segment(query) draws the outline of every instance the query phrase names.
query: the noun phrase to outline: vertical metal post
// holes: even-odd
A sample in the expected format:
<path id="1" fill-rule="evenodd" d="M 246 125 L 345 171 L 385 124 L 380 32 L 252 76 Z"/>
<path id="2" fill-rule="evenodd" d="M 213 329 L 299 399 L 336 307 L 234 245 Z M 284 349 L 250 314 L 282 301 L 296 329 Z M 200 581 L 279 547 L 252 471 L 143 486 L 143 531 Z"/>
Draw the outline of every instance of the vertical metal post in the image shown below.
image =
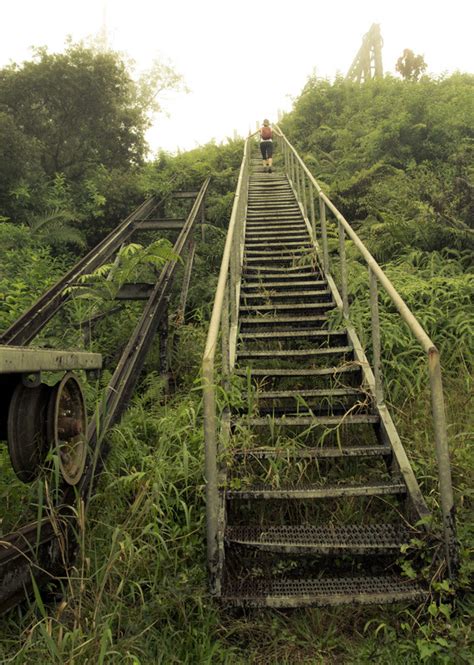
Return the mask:
<path id="1" fill-rule="evenodd" d="M 380 327 L 378 300 L 378 289 L 377 278 L 369 265 L 369 283 L 370 297 L 371 319 L 372 344 L 373 350 L 373 366 L 375 381 L 375 394 L 377 405 L 383 404 L 384 400 L 382 379 L 381 358 L 381 350 Z"/>
<path id="2" fill-rule="evenodd" d="M 438 464 L 438 470 L 440 494 L 446 557 L 449 576 L 454 577 L 457 567 L 457 550 L 454 502 L 447 435 L 447 431 L 439 353 L 436 348 L 432 347 L 429 352 L 428 357 L 434 430 L 436 455 Z"/>
<path id="3" fill-rule="evenodd" d="M 341 278 L 341 286 L 343 306 L 343 311 L 345 316 L 349 316 L 348 288 L 347 281 L 347 266 L 345 248 L 345 234 L 344 229 L 340 221 L 338 219 L 339 247 L 340 266 Z"/>
<path id="4" fill-rule="evenodd" d="M 218 543 L 217 539 L 218 529 L 218 509 L 219 501 L 217 477 L 217 427 L 214 376 L 214 363 L 212 359 L 206 359 L 203 364 L 203 400 L 205 447 L 206 513 L 207 559 L 210 581 L 211 592 L 216 593 L 218 562 Z"/>
<path id="5" fill-rule="evenodd" d="M 306 199 L 306 177 L 303 169 L 301 166 L 301 181 L 302 199 L 302 203 L 304 215 L 306 217 L 308 217 L 308 209 Z"/>
<path id="6" fill-rule="evenodd" d="M 187 257 L 184 272 L 181 292 L 180 297 L 180 302 L 178 310 L 178 320 L 183 323 L 184 321 L 187 299 L 189 288 L 195 252 L 195 241 L 192 237 L 189 244 Z"/>
<path id="7" fill-rule="evenodd" d="M 300 174 L 300 166 L 299 162 L 298 162 L 295 157 L 296 175 L 296 182 L 297 196 L 300 203 L 301 203 L 302 197 L 301 193 Z"/>
<path id="8" fill-rule="evenodd" d="M 222 354 L 222 370 L 224 387 L 226 390 L 229 386 L 230 366 L 229 335 L 229 298 L 228 293 L 229 285 L 226 284 L 223 301 L 221 317 L 221 332 Z"/>
<path id="9" fill-rule="evenodd" d="M 205 205 L 206 197 L 204 197 L 201 207 L 201 238 L 204 243 L 205 240 Z"/>
<path id="10" fill-rule="evenodd" d="M 169 393 L 169 384 L 168 361 L 168 334 L 169 330 L 168 319 L 168 307 L 166 307 L 165 311 L 160 323 L 159 330 L 159 372 L 164 381 L 165 393 Z"/>
<path id="11" fill-rule="evenodd" d="M 310 218 L 314 241 L 317 239 L 316 230 L 316 219 L 315 215 L 314 196 L 314 188 L 310 180 L 309 185 L 310 208 L 310 213 L 311 217 Z"/>
<path id="12" fill-rule="evenodd" d="M 326 212 L 326 208 L 324 200 L 319 196 L 320 215 L 321 233 L 323 249 L 323 266 L 326 273 L 329 272 L 329 259 L 328 240 L 327 235 Z"/>

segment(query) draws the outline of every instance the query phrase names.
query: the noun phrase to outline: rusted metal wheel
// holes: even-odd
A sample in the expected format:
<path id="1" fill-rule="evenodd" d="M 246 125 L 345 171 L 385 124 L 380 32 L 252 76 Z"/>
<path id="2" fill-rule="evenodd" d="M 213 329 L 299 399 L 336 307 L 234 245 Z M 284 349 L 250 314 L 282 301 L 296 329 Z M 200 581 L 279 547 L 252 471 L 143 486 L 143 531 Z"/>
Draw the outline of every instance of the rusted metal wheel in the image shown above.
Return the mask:
<path id="1" fill-rule="evenodd" d="M 78 484 L 83 472 L 87 455 L 87 442 L 86 438 L 87 420 L 84 396 L 80 384 L 74 375 L 69 372 L 52 389 L 48 407 L 47 422 L 47 434 L 51 447 L 58 454 L 60 471 L 65 481 L 70 485 Z"/>
<path id="2" fill-rule="evenodd" d="M 21 381 L 16 387 L 13 393 L 9 409 L 7 427 L 8 449 L 13 469 L 20 480 L 26 483 L 31 482 L 38 477 L 49 449 L 46 426 L 47 409 L 51 388 L 43 383 L 35 387 L 25 386 Z"/>

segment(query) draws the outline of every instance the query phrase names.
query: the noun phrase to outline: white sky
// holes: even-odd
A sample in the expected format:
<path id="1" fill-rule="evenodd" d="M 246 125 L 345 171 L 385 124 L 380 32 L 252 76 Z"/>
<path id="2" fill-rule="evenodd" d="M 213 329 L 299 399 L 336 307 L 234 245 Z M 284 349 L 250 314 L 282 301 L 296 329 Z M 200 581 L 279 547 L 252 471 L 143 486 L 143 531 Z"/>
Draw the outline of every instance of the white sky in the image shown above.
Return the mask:
<path id="1" fill-rule="evenodd" d="M 384 41 L 383 58 L 385 71 L 394 72 L 395 63 L 405 47 L 424 55 L 430 72 L 474 71 L 473 27 L 474 23 L 474 2 L 470 0 L 303 0 L 276 0 L 272 3 L 257 3 L 252 0 L 238 0 L 232 3 L 227 0 L 0 0 L 2 12 L 0 26 L 0 66 L 31 58 L 30 47 L 46 45 L 52 52 L 62 50 L 68 34 L 76 41 L 96 35 L 101 30 L 105 4 L 110 47 L 126 53 L 137 62 L 137 69 L 147 69 L 156 57 L 165 57 L 182 74 L 191 93 L 168 96 L 164 104 L 170 116 L 158 115 L 148 137 L 152 149 L 187 150 L 214 138 L 219 142 L 237 132 L 243 136 L 266 116 L 275 121 L 278 109 L 290 110 L 292 97 L 298 96 L 310 73 L 331 78 L 339 71 L 345 75 L 371 23 L 380 23 Z"/>

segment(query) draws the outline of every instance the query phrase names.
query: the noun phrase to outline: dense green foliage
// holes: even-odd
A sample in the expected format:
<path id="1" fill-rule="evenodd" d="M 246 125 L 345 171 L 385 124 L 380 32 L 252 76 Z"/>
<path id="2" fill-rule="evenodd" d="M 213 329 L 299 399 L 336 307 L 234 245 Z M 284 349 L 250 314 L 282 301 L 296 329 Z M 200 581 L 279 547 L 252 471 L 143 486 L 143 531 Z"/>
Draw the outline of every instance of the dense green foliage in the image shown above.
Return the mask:
<path id="1" fill-rule="evenodd" d="M 131 408 L 109 437 L 111 452 L 86 521 L 81 520 L 80 553 L 67 585 L 66 601 L 46 607 L 41 603 L 15 610 L 1 620 L 0 660 L 18 665 L 26 663 L 190 663 L 252 663 L 256 665 L 383 662 L 389 664 L 468 663 L 473 649 L 473 600 L 466 591 L 472 571 L 472 453 L 467 444 L 472 425 L 472 291 L 473 207 L 472 77 L 461 74 L 437 81 L 424 78 L 416 83 L 390 79 L 358 85 L 339 80 L 333 83 L 311 79 L 281 125 L 319 180 L 386 269 L 392 281 L 441 349 L 445 372 L 447 408 L 462 551 L 462 567 L 456 612 L 449 586 L 427 607 L 416 610 L 371 608 L 230 614 L 220 610 L 207 596 L 204 535 L 202 402 L 199 370 L 206 329 L 241 157 L 242 141 L 213 144 L 176 156 L 161 154 L 152 162 L 144 163 L 143 131 L 149 119 L 150 94 L 134 84 L 119 57 L 71 47 L 63 56 L 39 52 L 34 62 L 0 72 L 0 215 L 9 219 L 0 225 L 0 325 L 3 329 L 73 262 L 81 242 L 94 243 L 150 193 L 165 198 L 174 189 L 198 189 L 208 174 L 213 178 L 207 202 L 205 237 L 199 240 L 186 321 L 172 324 L 175 395 L 165 398 L 163 381 L 156 373 L 156 352 L 154 348 Z M 388 302 L 382 298 L 383 339 L 387 385 L 401 435 L 432 507 L 439 501 L 429 421 L 429 404 L 423 358 Z M 109 306 L 115 287 L 133 271 L 142 277 L 167 243 L 145 250 L 136 245 L 125 249 L 116 282 L 104 284 L 108 269 L 86 281 L 89 298 L 77 297 L 48 329 L 45 339 L 53 346 L 85 344 L 79 323 L 90 308 Z M 141 308 L 136 303 L 98 325 L 90 348 L 103 352 L 108 366 L 99 384 L 86 386 L 89 402 L 96 403 Z M 366 270 L 348 242 L 351 273 L 352 317 L 367 344 L 368 320 Z M 61 103 L 77 88 L 82 95 L 91 85 L 96 118 L 83 118 L 75 134 L 71 109 Z M 0 489 L 2 504 L 12 508 L 24 489 L 9 476 Z M 119 124 L 102 135 L 101 109 Z M 67 127 L 73 134 L 64 145 L 58 138 Z M 2 449 L 1 471 L 9 462 Z"/>
<path id="2" fill-rule="evenodd" d="M 357 227 L 376 257 L 383 261 L 394 258 L 413 248 L 431 251 L 447 247 L 461 250 L 474 248 L 474 199 L 473 195 L 474 155 L 474 76 L 458 74 L 437 81 L 425 78 L 416 83 L 387 78 L 368 82 L 362 86 L 342 80 L 332 83 L 315 79 L 309 80 L 292 113 L 281 125 L 322 183 L 327 185 L 328 193 L 349 221 Z"/>

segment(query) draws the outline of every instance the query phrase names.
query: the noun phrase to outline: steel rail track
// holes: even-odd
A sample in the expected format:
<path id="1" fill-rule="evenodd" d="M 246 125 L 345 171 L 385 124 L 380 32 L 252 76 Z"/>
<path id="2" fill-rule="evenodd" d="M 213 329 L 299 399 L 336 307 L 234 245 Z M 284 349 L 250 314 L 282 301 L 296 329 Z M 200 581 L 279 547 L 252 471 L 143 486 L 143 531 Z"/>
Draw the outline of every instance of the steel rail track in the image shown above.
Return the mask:
<path id="1" fill-rule="evenodd" d="M 67 578 L 67 570 L 77 550 L 75 506 L 79 498 L 86 504 L 106 455 L 103 444 L 106 433 L 120 418 L 126 408 L 140 375 L 146 357 L 160 322 L 167 313 L 167 306 L 178 264 L 191 239 L 198 215 L 203 205 L 210 180 L 208 177 L 201 188 L 173 248 L 176 258 L 167 261 L 161 272 L 139 320 L 121 356 L 99 408 L 99 418 L 90 422 L 87 435 L 89 455 L 84 473 L 78 487 L 65 486 L 59 504 L 52 515 L 27 525 L 12 533 L 0 538 L 0 615 L 32 594 L 34 586 L 43 587 L 49 583 L 53 586 Z M 25 343 L 33 338 L 64 303 L 68 296 L 64 296 L 63 290 L 81 275 L 91 271 L 104 262 L 134 229 L 135 222 L 148 214 L 156 204 L 154 197 L 141 205 L 114 231 L 41 298 L 2 335 L 2 342 L 11 344 Z"/>

